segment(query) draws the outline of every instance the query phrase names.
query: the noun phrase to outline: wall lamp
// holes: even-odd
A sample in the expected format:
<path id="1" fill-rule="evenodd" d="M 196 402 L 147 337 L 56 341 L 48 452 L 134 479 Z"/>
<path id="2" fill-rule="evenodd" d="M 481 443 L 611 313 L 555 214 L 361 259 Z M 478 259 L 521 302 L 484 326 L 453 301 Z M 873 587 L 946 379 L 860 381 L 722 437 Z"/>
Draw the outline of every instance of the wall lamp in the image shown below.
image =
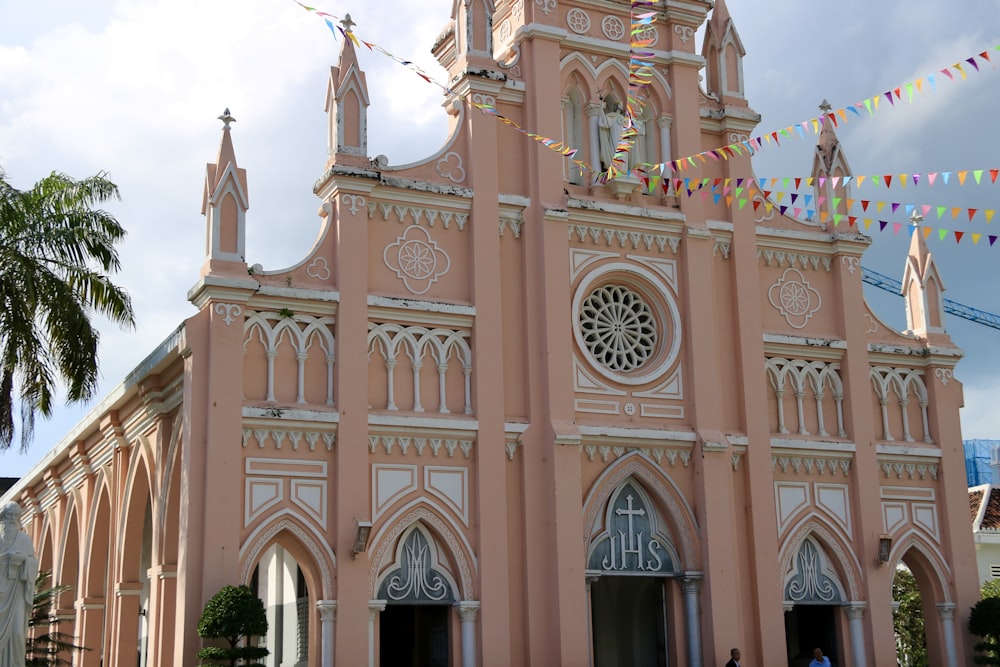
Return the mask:
<path id="1" fill-rule="evenodd" d="M 356 530 L 354 542 L 352 549 L 352 558 L 357 559 L 358 555 L 365 552 L 367 548 L 372 526 L 371 521 L 356 521 Z"/>
<path id="2" fill-rule="evenodd" d="M 892 545 L 892 539 L 890 535 L 886 534 L 879 535 L 878 549 L 876 559 L 876 563 L 879 568 L 884 565 L 889 561 L 889 557 Z"/>

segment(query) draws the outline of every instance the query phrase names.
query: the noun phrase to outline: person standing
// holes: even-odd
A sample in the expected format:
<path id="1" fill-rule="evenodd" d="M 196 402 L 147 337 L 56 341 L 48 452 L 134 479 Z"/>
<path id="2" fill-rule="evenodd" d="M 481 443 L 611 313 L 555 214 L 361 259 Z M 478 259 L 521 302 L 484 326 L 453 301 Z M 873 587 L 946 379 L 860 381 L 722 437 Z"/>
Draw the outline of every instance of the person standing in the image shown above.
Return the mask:
<path id="1" fill-rule="evenodd" d="M 741 667 L 741 652 L 739 648 L 732 648 L 730 652 L 731 659 L 726 663 L 725 667 Z"/>
<path id="2" fill-rule="evenodd" d="M 816 647 L 813 652 L 813 660 L 809 663 L 809 667 L 831 667 L 830 661 L 823 653 L 822 648 Z"/>
<path id="3" fill-rule="evenodd" d="M 23 667 L 25 663 L 25 642 L 32 608 L 38 564 L 31 540 L 28 535 L 20 530 L 21 507 L 13 502 L 9 502 L 0 507 L 0 667 Z"/>

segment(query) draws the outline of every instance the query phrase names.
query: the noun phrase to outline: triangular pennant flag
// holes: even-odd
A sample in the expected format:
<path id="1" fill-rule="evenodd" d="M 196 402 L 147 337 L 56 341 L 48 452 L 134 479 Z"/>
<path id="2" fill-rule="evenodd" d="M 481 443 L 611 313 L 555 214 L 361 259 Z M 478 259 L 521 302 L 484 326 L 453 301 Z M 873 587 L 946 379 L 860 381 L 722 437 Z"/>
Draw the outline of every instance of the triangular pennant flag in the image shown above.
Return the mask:
<path id="1" fill-rule="evenodd" d="M 974 245 L 977 245 L 982 235 L 981 233 L 971 233 L 970 236 L 972 240 Z"/>
<path id="2" fill-rule="evenodd" d="M 793 208 L 794 217 L 796 218 L 800 218 L 801 217 L 802 209 L 797 207 Z"/>
<path id="3" fill-rule="evenodd" d="M 921 205 L 922 215 L 926 217 L 926 216 L 932 207 L 929 205 Z"/>
<path id="4" fill-rule="evenodd" d="M 899 174 L 899 179 L 901 187 L 905 189 L 907 183 L 907 179 L 908 175 L 906 174 Z"/>
<path id="5" fill-rule="evenodd" d="M 864 226 L 867 231 L 870 227 L 873 221 L 871 218 L 865 218 L 864 221 Z"/>
<path id="6" fill-rule="evenodd" d="M 950 177 L 952 172 L 948 171 L 944 172 L 943 171 L 941 175 L 942 177 L 945 185 L 948 185 Z"/>
<path id="7" fill-rule="evenodd" d="M 975 57 L 971 57 L 966 59 L 966 62 L 970 63 L 974 68 L 978 73 L 979 71 L 979 67 L 974 58 Z"/>
<path id="8" fill-rule="evenodd" d="M 991 222 L 992 219 L 995 211 L 992 209 L 985 209 L 984 211 L 984 215 L 987 223 Z"/>
<path id="9" fill-rule="evenodd" d="M 988 237 L 989 241 L 989 245 L 992 247 L 996 241 L 998 237 L 995 235 L 989 235 Z"/>
<path id="10" fill-rule="evenodd" d="M 893 226 L 893 233 L 897 235 L 901 228 L 901 224 L 894 221 Z"/>
<path id="11" fill-rule="evenodd" d="M 948 230 L 944 229 L 940 229 L 938 230 L 939 240 L 943 241 L 947 235 Z"/>
<path id="12" fill-rule="evenodd" d="M 978 211 L 978 209 L 976 208 L 970 208 L 968 209 L 968 213 L 969 221 L 971 222 Z"/>
<path id="13" fill-rule="evenodd" d="M 980 184 L 983 171 L 982 169 L 978 169 L 973 171 L 974 178 L 977 185 L 979 185 Z"/>
<path id="14" fill-rule="evenodd" d="M 891 186 L 892 175 L 887 174 L 883 176 L 883 179 L 887 188 Z"/>
<path id="15" fill-rule="evenodd" d="M 965 233 L 961 231 L 955 231 L 954 234 L 956 239 L 956 243 L 960 242 L 962 237 Z"/>
<path id="16" fill-rule="evenodd" d="M 932 231 L 933 231 L 933 228 L 929 227 L 923 227 L 922 229 L 924 238 L 927 239 Z M 914 227 L 913 227 L 914 230 L 918 228 Z"/>
<path id="17" fill-rule="evenodd" d="M 884 231 L 885 228 L 888 222 L 884 220 L 880 220 L 879 223 L 880 227 L 880 231 Z"/>
<path id="18" fill-rule="evenodd" d="M 947 208 L 948 207 L 942 206 L 938 206 L 937 209 L 937 218 L 940 219 Z"/>
<path id="19" fill-rule="evenodd" d="M 963 171 L 959 171 L 958 174 L 959 182 L 961 186 L 964 186 L 965 182 L 968 172 L 967 170 Z"/>
<path id="20" fill-rule="evenodd" d="M 927 175 L 928 177 L 928 185 L 933 186 L 937 176 L 937 172 L 932 172 Z"/>
<path id="21" fill-rule="evenodd" d="M 863 180 L 867 177 L 863 175 L 861 176 L 856 177 L 857 182 L 857 186 L 860 188 L 863 184 Z"/>
<path id="22" fill-rule="evenodd" d="M 900 204 L 896 202 L 892 202 L 894 203 L 891 203 L 891 211 L 894 215 L 898 209 L 900 205 Z"/>
<path id="23" fill-rule="evenodd" d="M 863 211 L 867 212 L 868 207 L 870 202 L 869 200 L 861 200 L 861 203 Z"/>
<path id="24" fill-rule="evenodd" d="M 962 209 L 958 207 L 955 207 L 951 209 L 952 215 L 952 219 L 956 219 L 958 215 Z"/>
<path id="25" fill-rule="evenodd" d="M 991 179 L 991 183 L 995 184 L 997 179 L 998 175 L 1000 175 L 1000 169 L 998 169 L 994 168 L 989 170 L 990 175 Z"/>

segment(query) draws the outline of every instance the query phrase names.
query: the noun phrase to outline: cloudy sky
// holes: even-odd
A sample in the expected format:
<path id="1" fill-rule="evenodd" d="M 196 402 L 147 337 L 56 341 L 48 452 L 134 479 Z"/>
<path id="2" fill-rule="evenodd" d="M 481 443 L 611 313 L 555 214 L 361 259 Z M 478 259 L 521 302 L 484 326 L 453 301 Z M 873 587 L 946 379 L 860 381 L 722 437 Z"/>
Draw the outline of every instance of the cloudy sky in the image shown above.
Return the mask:
<path id="1" fill-rule="evenodd" d="M 194 310 L 184 296 L 197 277 L 203 254 L 203 219 L 199 214 L 205 163 L 215 159 L 220 134 L 217 116 L 228 106 L 237 120 L 233 133 L 239 164 L 248 170 L 251 208 L 248 218 L 247 260 L 273 270 L 295 262 L 307 251 L 320 227 L 312 184 L 321 173 L 326 149 L 323 105 L 328 71 L 340 48 L 320 20 L 288 0 L 242 0 L 230 3 L 199 0 L 50 0 L 44 3 L 0 0 L 0 162 L 13 185 L 24 188 L 54 169 L 81 177 L 104 170 L 120 186 L 124 200 L 111 209 L 128 230 L 120 281 L 133 295 L 139 326 L 125 333 L 102 323 L 102 396 Z M 768 132 L 814 117 L 821 99 L 841 108 L 923 76 L 1000 44 L 1000 0 L 842 0 L 836 3 L 770 2 L 727 0 L 748 55 L 744 63 L 748 99 L 763 118 L 759 130 Z M 1000 72 L 988 67 L 957 84 L 940 79 L 936 91 L 869 119 L 853 120 L 838 131 L 855 174 L 924 173 L 1000 167 Z M 446 124 L 438 90 L 382 55 L 360 53 L 371 95 L 368 149 L 398 165 L 431 153 L 444 141 Z M 334 14 L 352 14 L 359 36 L 436 72 L 429 48 L 450 15 L 451 0 L 404 2 L 386 0 L 316 0 L 313 4 Z M 1000 438 L 1000 332 L 950 317 L 947 328 L 967 355 L 955 375 L 965 383 L 964 437 Z M 951 300 L 1000 314 L 1000 245 L 943 242 L 930 240 Z M 862 187 L 855 197 L 920 204 L 1000 209 L 1000 184 L 908 190 Z M 0 476 L 24 475 L 87 411 L 89 405 L 61 408 L 51 422 L 40 421 L 29 453 L 0 453 Z M 754 159 L 758 177 L 809 176 L 813 141 L 788 141 Z M 909 235 L 895 235 L 876 231 L 864 265 L 900 279 Z M 900 327 L 905 323 L 902 299 L 871 288 L 868 299 L 883 320 Z M 964 231 L 1000 234 L 1000 215 L 988 224 L 981 217 L 930 224 Z"/>

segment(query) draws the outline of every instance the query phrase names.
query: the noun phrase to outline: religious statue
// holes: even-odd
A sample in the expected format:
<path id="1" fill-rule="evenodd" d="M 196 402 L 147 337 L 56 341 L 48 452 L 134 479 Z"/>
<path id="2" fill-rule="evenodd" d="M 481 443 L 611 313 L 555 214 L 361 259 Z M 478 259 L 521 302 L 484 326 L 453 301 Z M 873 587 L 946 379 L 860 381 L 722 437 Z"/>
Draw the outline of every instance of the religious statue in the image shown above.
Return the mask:
<path id="1" fill-rule="evenodd" d="M 627 121 L 620 104 L 613 102 L 608 107 L 604 114 L 599 117 L 599 149 L 602 170 L 607 171 L 611 165 Z M 645 125 L 641 118 L 633 118 L 633 128 L 638 132 L 625 158 L 625 162 L 619 169 L 627 175 L 630 171 L 643 162 L 640 158 L 645 142 Z"/>
<path id="2" fill-rule="evenodd" d="M 9 502 L 0 507 L 0 667 L 23 667 L 25 663 L 25 646 L 29 620 L 32 610 L 38 564 L 30 537 L 20 529 L 21 507 L 13 502 Z"/>

